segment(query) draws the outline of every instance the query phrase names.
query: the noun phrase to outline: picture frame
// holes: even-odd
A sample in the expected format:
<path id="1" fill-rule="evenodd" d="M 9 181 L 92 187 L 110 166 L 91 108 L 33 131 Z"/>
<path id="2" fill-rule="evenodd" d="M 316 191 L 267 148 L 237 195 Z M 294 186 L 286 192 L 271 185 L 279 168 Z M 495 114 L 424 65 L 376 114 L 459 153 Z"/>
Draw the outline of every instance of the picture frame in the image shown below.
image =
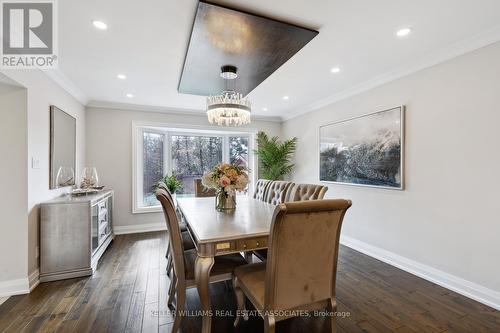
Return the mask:
<path id="1" fill-rule="evenodd" d="M 395 107 L 362 115 L 322 125 L 319 129 L 319 178 L 320 182 L 357 186 L 372 187 L 397 190 L 404 190 L 405 105 Z"/>

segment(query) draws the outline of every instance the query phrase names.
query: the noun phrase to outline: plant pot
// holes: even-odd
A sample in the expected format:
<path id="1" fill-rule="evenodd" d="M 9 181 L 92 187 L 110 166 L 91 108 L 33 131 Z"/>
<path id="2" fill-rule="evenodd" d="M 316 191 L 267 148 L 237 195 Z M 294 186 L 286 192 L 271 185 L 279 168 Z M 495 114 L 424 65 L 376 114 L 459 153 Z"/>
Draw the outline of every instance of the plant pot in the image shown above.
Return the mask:
<path id="1" fill-rule="evenodd" d="M 229 195 L 223 190 L 221 190 L 217 192 L 215 199 L 216 201 L 215 206 L 216 210 L 223 212 L 226 211 L 230 211 L 235 210 L 236 206 L 236 200 L 234 195 Z"/>

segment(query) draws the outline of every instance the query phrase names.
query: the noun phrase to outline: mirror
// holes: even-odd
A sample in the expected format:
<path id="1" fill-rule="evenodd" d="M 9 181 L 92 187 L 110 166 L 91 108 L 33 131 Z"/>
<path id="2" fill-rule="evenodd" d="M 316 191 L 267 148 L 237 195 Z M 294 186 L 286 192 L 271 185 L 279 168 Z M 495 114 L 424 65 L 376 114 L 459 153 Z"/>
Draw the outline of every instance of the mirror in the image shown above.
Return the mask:
<path id="1" fill-rule="evenodd" d="M 50 189 L 75 185 L 76 163 L 76 119 L 70 115 L 55 106 L 50 106 Z"/>

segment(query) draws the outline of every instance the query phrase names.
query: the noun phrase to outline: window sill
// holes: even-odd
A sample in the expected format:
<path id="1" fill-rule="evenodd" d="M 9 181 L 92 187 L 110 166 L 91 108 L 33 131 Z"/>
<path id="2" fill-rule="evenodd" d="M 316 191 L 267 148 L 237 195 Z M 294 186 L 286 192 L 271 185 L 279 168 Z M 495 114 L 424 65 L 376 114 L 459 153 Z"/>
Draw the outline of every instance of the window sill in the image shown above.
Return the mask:
<path id="1" fill-rule="evenodd" d="M 133 214 L 138 214 L 153 213 L 157 213 L 162 212 L 162 210 L 161 206 L 153 206 L 149 207 L 134 207 L 132 213 Z"/>

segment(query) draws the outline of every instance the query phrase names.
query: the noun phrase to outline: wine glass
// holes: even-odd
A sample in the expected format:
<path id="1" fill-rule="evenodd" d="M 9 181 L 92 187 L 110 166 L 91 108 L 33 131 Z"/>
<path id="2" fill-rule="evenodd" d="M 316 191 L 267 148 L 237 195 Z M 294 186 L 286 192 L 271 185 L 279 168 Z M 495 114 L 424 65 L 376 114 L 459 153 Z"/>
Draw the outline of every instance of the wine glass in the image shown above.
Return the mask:
<path id="1" fill-rule="evenodd" d="M 74 168 L 70 167 L 61 166 L 58 170 L 56 177 L 56 186 L 58 187 L 62 187 L 71 186 L 75 184 L 75 177 Z"/>
<path id="2" fill-rule="evenodd" d="M 97 172 L 95 167 L 85 167 L 82 173 L 80 186 L 82 189 L 86 189 L 93 188 L 98 186 L 98 177 Z"/>

